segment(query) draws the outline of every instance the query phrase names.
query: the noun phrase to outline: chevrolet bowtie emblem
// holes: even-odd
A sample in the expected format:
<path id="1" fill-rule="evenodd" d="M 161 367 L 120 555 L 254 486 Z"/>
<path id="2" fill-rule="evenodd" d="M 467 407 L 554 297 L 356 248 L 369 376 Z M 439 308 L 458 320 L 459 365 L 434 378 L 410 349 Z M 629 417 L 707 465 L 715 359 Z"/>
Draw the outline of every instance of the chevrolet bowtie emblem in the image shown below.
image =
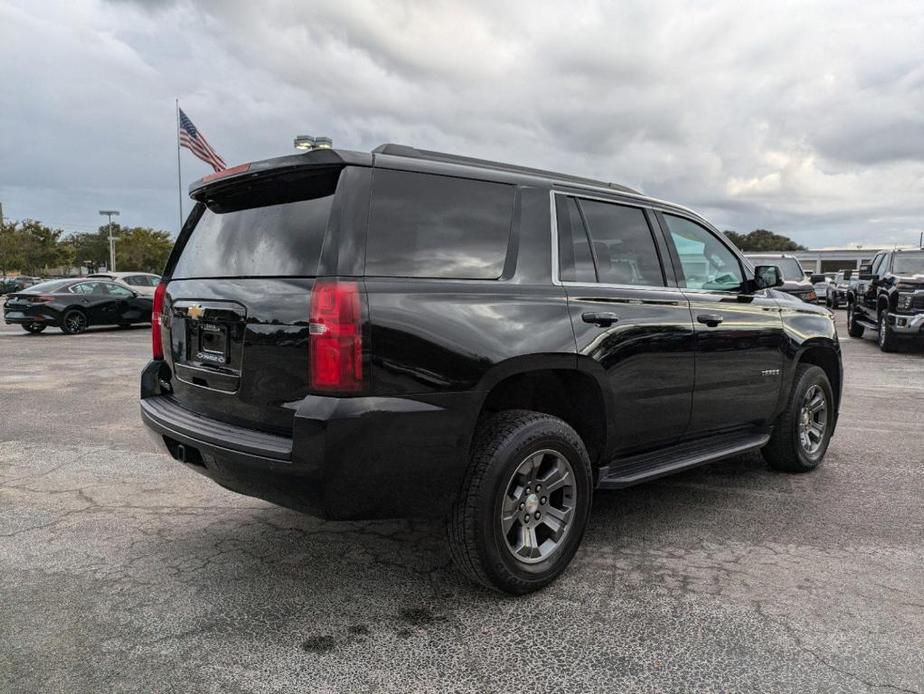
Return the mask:
<path id="1" fill-rule="evenodd" d="M 197 320 L 202 317 L 205 311 L 202 306 L 197 304 L 190 306 L 187 310 L 187 317 L 193 320 Z"/>

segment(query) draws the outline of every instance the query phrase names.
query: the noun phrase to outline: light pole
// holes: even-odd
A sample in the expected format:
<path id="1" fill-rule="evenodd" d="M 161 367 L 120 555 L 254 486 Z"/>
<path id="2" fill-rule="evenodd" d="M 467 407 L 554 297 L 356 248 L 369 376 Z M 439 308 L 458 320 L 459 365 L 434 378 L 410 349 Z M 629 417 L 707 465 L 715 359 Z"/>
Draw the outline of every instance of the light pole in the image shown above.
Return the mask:
<path id="1" fill-rule="evenodd" d="M 108 217 L 108 227 L 109 237 L 108 235 L 110 254 L 110 263 L 109 272 L 116 272 L 115 249 L 115 238 L 112 234 L 112 216 L 119 216 L 119 210 L 100 210 L 99 214 Z"/>

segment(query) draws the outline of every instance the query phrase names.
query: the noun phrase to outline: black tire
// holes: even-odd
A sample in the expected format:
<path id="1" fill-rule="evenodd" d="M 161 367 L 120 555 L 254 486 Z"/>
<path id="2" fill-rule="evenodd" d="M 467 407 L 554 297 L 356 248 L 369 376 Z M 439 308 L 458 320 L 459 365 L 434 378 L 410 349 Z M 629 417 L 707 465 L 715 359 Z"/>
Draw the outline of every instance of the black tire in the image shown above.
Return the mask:
<path id="1" fill-rule="evenodd" d="M 86 330 L 88 323 L 86 316 L 80 309 L 73 309 L 66 312 L 62 318 L 60 328 L 65 334 L 73 335 L 81 333 Z"/>
<path id="2" fill-rule="evenodd" d="M 38 334 L 44 331 L 47 326 L 43 324 L 35 323 L 26 323 L 21 326 L 24 330 L 32 334 Z"/>
<path id="3" fill-rule="evenodd" d="M 453 506 L 447 522 L 447 532 L 451 555 L 461 571 L 474 581 L 495 590 L 520 595 L 541 589 L 560 575 L 571 561 L 581 541 L 590 511 L 592 491 L 592 469 L 585 446 L 573 428 L 559 418 L 546 414 L 523 410 L 509 410 L 485 418 L 479 423 L 473 443 L 470 462 L 462 490 Z M 524 504 L 518 505 L 510 491 L 522 478 L 518 474 L 528 462 L 538 458 L 533 484 L 543 482 L 542 467 L 548 464 L 560 465 L 572 474 L 570 519 L 560 527 L 568 526 L 558 542 L 552 536 L 531 546 L 553 546 L 547 557 L 518 558 L 510 535 L 527 534 L 531 517 L 527 506 L 526 523 L 520 521 Z M 527 499 L 536 511 L 535 518 L 539 519 L 542 508 L 553 509 L 553 497 L 558 491 L 540 498 L 545 507 L 535 506 L 541 484 Z M 531 528 L 534 542 L 542 531 L 548 535 L 547 523 L 556 517 L 555 513 L 548 513 Z M 516 519 L 505 536 L 503 528 L 505 504 L 512 502 Z"/>
<path id="4" fill-rule="evenodd" d="M 835 403 L 832 386 L 825 371 L 820 367 L 810 364 L 800 364 L 797 368 L 787 406 L 776 422 L 770 441 L 762 450 L 763 456 L 772 469 L 789 472 L 807 472 L 816 468 L 822 461 L 826 452 L 834 425 Z M 825 400 L 826 418 L 823 434 L 819 438 L 817 450 L 803 444 L 801 427 L 806 395 L 812 393 L 815 388 L 820 390 Z"/>
<path id="5" fill-rule="evenodd" d="M 881 351 L 886 352 L 891 352 L 895 351 L 897 347 L 896 343 L 897 341 L 894 333 L 888 323 L 887 311 L 883 310 L 879 312 L 878 325 L 879 328 L 877 341 Z"/>
<path id="6" fill-rule="evenodd" d="M 855 304 L 851 301 L 848 305 L 847 312 L 848 335 L 853 338 L 862 338 L 865 330 L 864 326 L 858 324 L 856 320 L 855 311 Z"/>

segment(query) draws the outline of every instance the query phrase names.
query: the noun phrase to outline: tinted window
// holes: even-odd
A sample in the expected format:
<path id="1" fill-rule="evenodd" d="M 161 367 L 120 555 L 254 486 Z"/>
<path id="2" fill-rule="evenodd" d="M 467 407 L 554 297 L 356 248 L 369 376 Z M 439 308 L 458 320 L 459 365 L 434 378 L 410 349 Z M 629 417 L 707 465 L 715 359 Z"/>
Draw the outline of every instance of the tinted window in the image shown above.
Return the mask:
<path id="1" fill-rule="evenodd" d="M 886 257 L 885 254 L 878 254 L 874 259 L 871 270 L 871 274 L 882 274 L 884 262 L 883 262 Z"/>
<path id="2" fill-rule="evenodd" d="M 664 214 L 665 219 L 681 263 L 683 274 L 680 285 L 689 288 L 725 291 L 738 291 L 742 285 L 743 277 L 738 259 L 716 236 L 703 227 L 689 220 L 671 215 Z"/>
<path id="3" fill-rule="evenodd" d="M 59 291 L 65 288 L 72 280 L 63 279 L 65 280 L 53 280 L 33 285 L 24 290 L 23 293 L 46 293 Z"/>
<path id="4" fill-rule="evenodd" d="M 131 286 L 146 286 L 147 284 L 146 278 L 143 276 L 128 276 L 123 278 L 123 281 L 127 284 Z"/>
<path id="5" fill-rule="evenodd" d="M 575 199 L 570 197 L 556 196 L 559 252 L 559 273 L 561 281 L 596 282 L 597 278 L 586 230 Z"/>
<path id="6" fill-rule="evenodd" d="M 100 283 L 96 282 L 84 282 L 70 287 L 70 292 L 77 294 L 100 294 L 105 292 L 100 286 Z"/>
<path id="7" fill-rule="evenodd" d="M 387 276 L 495 279 L 501 275 L 506 257 L 513 212 L 514 188 L 510 185 L 408 172 L 377 170 L 374 175 L 372 210 L 366 253 L 366 275 Z"/>
<path id="8" fill-rule="evenodd" d="M 120 298 L 131 298 L 134 294 L 127 288 L 112 284 L 104 286 L 110 296 L 111 295 L 116 296 Z"/>
<path id="9" fill-rule="evenodd" d="M 639 208 L 591 200 L 581 199 L 579 203 L 587 222 L 599 282 L 610 284 L 664 286 L 664 279 L 655 243 L 643 211 Z"/>
<path id="10" fill-rule="evenodd" d="M 281 176 L 236 188 L 223 196 L 209 201 L 185 246 L 173 271 L 173 278 L 201 278 L 231 276 L 311 276 L 316 273 L 336 185 L 337 175 L 329 173 L 322 174 Z"/>

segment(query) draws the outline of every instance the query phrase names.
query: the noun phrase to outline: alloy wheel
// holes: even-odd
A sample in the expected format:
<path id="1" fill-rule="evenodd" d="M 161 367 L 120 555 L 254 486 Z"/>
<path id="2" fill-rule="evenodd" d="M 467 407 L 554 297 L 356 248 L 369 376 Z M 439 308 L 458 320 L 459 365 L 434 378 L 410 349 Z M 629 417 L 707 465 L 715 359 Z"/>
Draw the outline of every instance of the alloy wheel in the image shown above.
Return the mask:
<path id="1" fill-rule="evenodd" d="M 85 315 L 78 311 L 73 311 L 65 317 L 65 325 L 69 333 L 74 334 L 82 332 L 87 328 L 87 320 Z"/>
<path id="2" fill-rule="evenodd" d="M 802 399 L 799 418 L 799 436 L 800 444 L 804 452 L 810 456 L 816 455 L 822 447 L 828 424 L 828 407 L 827 398 L 823 389 L 818 384 L 813 384 L 806 391 Z"/>
<path id="3" fill-rule="evenodd" d="M 516 469 L 506 485 L 499 509 L 501 531 L 508 550 L 519 562 L 533 564 L 547 559 L 559 549 L 572 526 L 577 498 L 577 491 L 574 472 L 570 463 L 562 453 L 549 449 L 543 449 L 529 455 Z"/>

